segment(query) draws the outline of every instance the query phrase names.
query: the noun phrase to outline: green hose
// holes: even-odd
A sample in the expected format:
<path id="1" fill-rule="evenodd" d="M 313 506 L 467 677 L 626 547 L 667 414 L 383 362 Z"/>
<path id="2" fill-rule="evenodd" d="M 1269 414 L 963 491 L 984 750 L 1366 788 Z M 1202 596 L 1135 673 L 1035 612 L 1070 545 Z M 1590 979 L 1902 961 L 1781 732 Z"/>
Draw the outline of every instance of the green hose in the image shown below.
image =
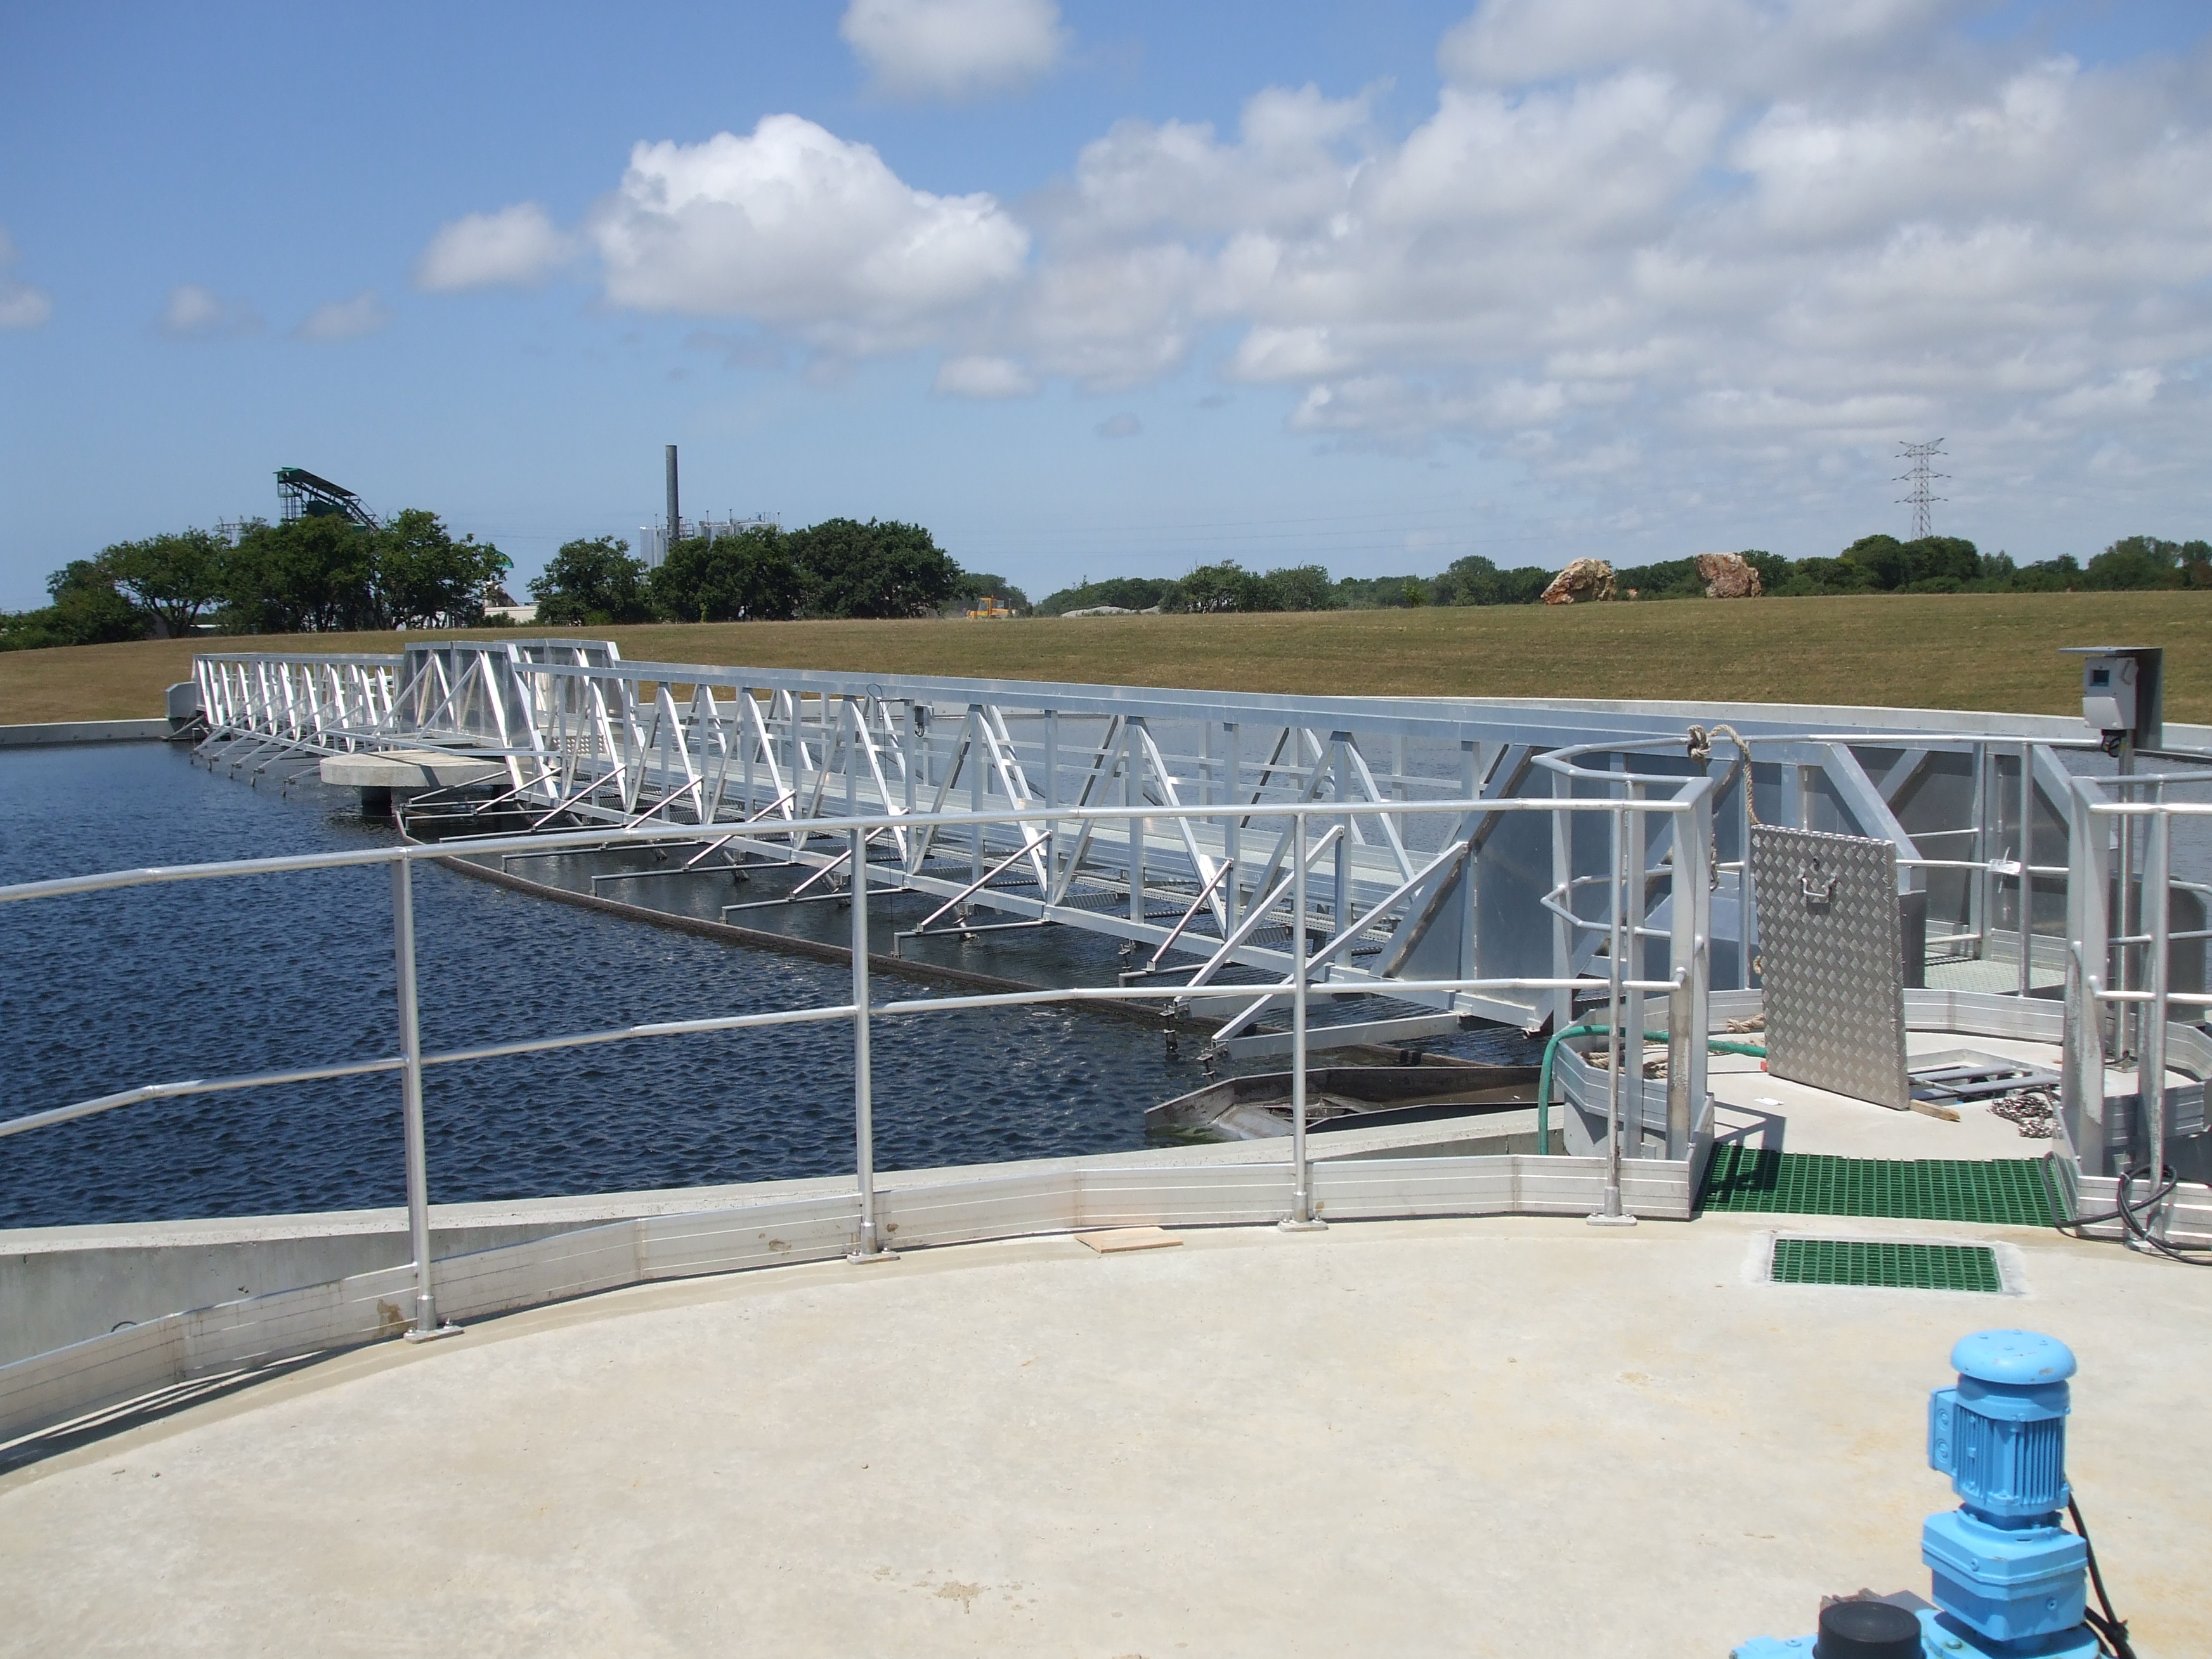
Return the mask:
<path id="1" fill-rule="evenodd" d="M 1582 1036 L 1612 1034 L 1610 1025 L 1577 1023 L 1555 1033 L 1547 1043 L 1540 1064 L 1537 1127 L 1540 1153 L 1549 1153 L 1549 1112 L 1554 1056 L 1560 1044 L 1568 1038 Z M 1709 1036 L 1705 1041 L 1709 1051 L 1766 1057 L 1765 1046 Z M 1664 1031 L 1646 1031 L 1644 1035 L 1647 1042 L 1668 1042 L 1668 1037 Z"/>

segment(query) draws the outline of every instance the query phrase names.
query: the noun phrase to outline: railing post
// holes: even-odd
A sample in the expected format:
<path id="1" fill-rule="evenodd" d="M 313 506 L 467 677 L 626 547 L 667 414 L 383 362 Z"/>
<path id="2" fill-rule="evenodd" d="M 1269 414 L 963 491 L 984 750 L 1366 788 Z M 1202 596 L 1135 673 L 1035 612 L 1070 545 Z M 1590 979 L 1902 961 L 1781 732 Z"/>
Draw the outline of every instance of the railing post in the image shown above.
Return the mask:
<path id="1" fill-rule="evenodd" d="M 1644 923 L 1647 857 L 1644 815 L 1633 810 L 1620 816 L 1623 840 L 1623 976 L 1631 982 L 1644 980 L 1647 955 L 1641 933 Z M 1625 991 L 1621 1024 L 1624 1066 L 1632 1058 L 1633 1067 L 1624 1070 L 1621 1087 L 1625 1104 L 1633 1103 L 1624 1116 L 1632 1115 L 1633 1123 L 1623 1122 L 1624 1144 L 1632 1138 L 1639 1158 L 1643 1155 L 1648 1130 L 1644 1108 L 1643 1051 L 1647 1022 L 1646 995 L 1640 990 L 1630 988 Z M 1631 781 L 1623 784 L 1624 797 L 1632 802 L 1645 799 L 1643 785 Z"/>
<path id="2" fill-rule="evenodd" d="M 2019 799 L 2021 833 L 2019 856 L 2021 866 L 2018 892 L 2018 909 L 2020 961 L 2016 993 L 2022 1000 L 2030 996 L 2033 982 L 2033 908 L 2035 894 L 2033 813 L 2035 793 L 2030 744 L 2024 742 L 2020 744 L 2018 759 L 2020 779 Z"/>
<path id="3" fill-rule="evenodd" d="M 1226 757 L 1224 769 L 1224 785 L 1221 798 L 1224 804 L 1236 808 L 1243 805 L 1241 723 L 1227 723 Z M 1241 859 L 1241 814 L 1232 813 L 1222 820 L 1222 846 L 1224 857 L 1234 866 Z M 1240 899 L 1241 872 L 1233 871 L 1226 884 L 1224 933 L 1237 926 L 1243 920 Z"/>
<path id="4" fill-rule="evenodd" d="M 416 1315 L 407 1339 L 417 1341 L 451 1333 L 458 1328 L 440 1324 L 435 1307 L 428 1210 L 428 1206 L 410 863 L 404 855 L 392 862 L 392 873 L 398 1014 L 402 1060 L 403 1121 L 409 1231 L 416 1279 Z"/>
<path id="5" fill-rule="evenodd" d="M 1146 855 L 1146 821 L 1139 816 L 1125 819 L 1127 836 L 1127 868 L 1129 885 L 1128 920 L 1140 927 L 1148 921 L 1145 889 Z M 1143 787 L 1139 770 L 1145 763 L 1140 735 L 1144 729 L 1142 717 L 1130 716 L 1124 723 L 1121 804 L 1125 806 L 1140 805 L 1143 801 Z"/>
<path id="6" fill-rule="evenodd" d="M 1609 817 L 1612 824 L 1608 1023 L 1610 1027 L 1606 1164 L 1601 1208 L 1585 1218 L 1591 1225 L 1634 1225 L 1636 1218 L 1622 1211 L 1620 1174 L 1624 1074 L 1629 1047 L 1623 1028 L 1625 926 L 1627 906 L 1626 871 L 1631 836 L 1625 802 L 1616 802 Z M 1641 1115 L 1642 1032 L 1633 1033 L 1638 1066 L 1639 1134 Z"/>
<path id="7" fill-rule="evenodd" d="M 1559 897 L 1559 909 L 1552 916 L 1552 978 L 1564 981 L 1574 977 L 1575 945 L 1575 865 L 1572 839 L 1572 781 L 1563 769 L 1551 773 L 1551 793 L 1557 805 L 1549 814 L 1552 846 L 1552 882 Z M 1543 994 L 1551 1004 L 1552 1030 L 1555 1036 L 1575 1024 L 1574 994 L 1571 989 L 1557 989 Z"/>
<path id="8" fill-rule="evenodd" d="M 2101 1177 L 2108 1172 L 2109 1140 L 2104 1082 L 2106 1010 L 2101 996 L 2109 952 L 2109 882 L 2104 819 L 2090 811 L 2089 781 L 2075 780 L 2067 803 L 2069 819 L 2066 973 L 2061 1103 L 2082 1174 Z"/>
<path id="9" fill-rule="evenodd" d="M 1699 919 L 1710 916 L 1710 894 L 1706 886 L 1708 844 L 1701 840 L 1702 827 L 1711 821 L 1705 814 L 1677 812 L 1671 815 L 1669 967 L 1675 983 L 1668 1001 L 1667 1122 L 1666 1158 L 1678 1162 L 1690 1158 L 1699 1079 L 1694 1056 L 1702 1052 L 1705 1034 L 1698 982 L 1706 928 Z"/>
<path id="10" fill-rule="evenodd" d="M 2141 889 L 2136 878 L 2136 838 L 2134 816 L 2124 812 L 2118 819 L 2119 935 L 2131 939 L 2143 933 Z M 2137 1005 L 2124 1000 L 2114 1004 L 2114 1057 L 2122 1059 L 2136 1051 L 2141 1021 Z M 2139 945 L 2124 945 L 2118 948 L 2113 971 L 2119 991 L 2140 990 L 2147 981 L 2137 965 Z M 2118 782 L 2115 798 L 2124 806 L 2140 797 L 2130 786 L 2136 769 L 2133 738 L 2123 737 L 2117 761 Z"/>
<path id="11" fill-rule="evenodd" d="M 1056 811 L 1058 805 L 1059 738 L 1059 716 L 1056 709 L 1048 708 L 1043 713 L 1043 737 L 1044 805 L 1048 811 Z M 1048 881 L 1044 891 L 1048 896 L 1057 890 L 1060 871 L 1060 823 L 1058 818 L 1049 818 L 1045 826 L 1045 861 Z"/>
<path id="12" fill-rule="evenodd" d="M 1307 1134 L 1308 1079 L 1308 957 L 1306 818 L 1302 812 L 1294 818 L 1292 1040 L 1292 1076 L 1291 1079 L 1293 1193 L 1292 1213 L 1278 1224 L 1285 1231 L 1316 1231 L 1326 1225 L 1314 1214 Z"/>
<path id="13" fill-rule="evenodd" d="M 2157 1192 L 2163 1176 L 2166 1126 L 2165 1089 L 2171 915 L 2167 892 L 2170 873 L 2170 819 L 2164 809 L 2162 786 L 2153 790 L 2154 813 L 2148 827 L 2140 904 L 2149 941 L 2148 970 L 2142 978 L 2150 1000 L 2142 1005 L 2137 1039 L 2137 1091 L 2145 1144 L 2146 1195 Z M 2146 1231 L 2157 1227 L 2155 1209 L 2143 1218 Z M 2148 1248 L 2130 1231 L 2130 1243 Z"/>
<path id="14" fill-rule="evenodd" d="M 872 1114 L 866 851 L 866 831 L 857 828 L 851 832 L 852 995 L 854 1010 L 854 1030 L 856 1172 L 860 1212 L 859 1240 L 850 1259 L 858 1261 L 873 1260 L 888 1254 L 881 1249 L 877 1222 Z"/>

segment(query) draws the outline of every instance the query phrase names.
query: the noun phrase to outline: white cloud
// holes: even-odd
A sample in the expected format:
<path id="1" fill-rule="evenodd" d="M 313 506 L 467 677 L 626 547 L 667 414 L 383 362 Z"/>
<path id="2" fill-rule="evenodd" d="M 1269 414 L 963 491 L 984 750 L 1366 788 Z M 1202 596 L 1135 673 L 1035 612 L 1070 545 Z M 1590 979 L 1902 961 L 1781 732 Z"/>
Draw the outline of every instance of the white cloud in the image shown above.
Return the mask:
<path id="1" fill-rule="evenodd" d="M 895 96 L 957 100 L 1025 84 L 1053 70 L 1066 47 L 1067 37 L 1054 0 L 852 0 L 840 22 L 840 33 L 869 70 L 876 87 Z"/>
<path id="2" fill-rule="evenodd" d="M 1123 411 L 1115 414 L 1099 424 L 1096 429 L 1099 435 L 1111 440 L 1130 438 L 1141 434 L 1143 428 L 1139 418 L 1133 412 Z"/>
<path id="3" fill-rule="evenodd" d="M 1344 442 L 1412 449 L 1454 433 L 1583 495 L 1610 518 L 1657 524 L 1680 504 L 1769 501 L 1782 488 L 1834 492 L 1838 454 L 1871 478 L 1898 438 L 1950 434 L 1955 454 L 2005 455 L 2010 477 L 2079 465 L 2110 433 L 2125 432 L 2130 465 L 2185 477 L 2207 413 L 2203 362 L 2212 354 L 2212 110 L 2196 71 L 2154 61 L 2100 70 L 1978 45 L 1948 25 L 1961 8 L 1945 0 L 1492 1 L 1444 42 L 1449 82 L 1430 114 L 1395 141 L 1374 131 L 1361 102 L 1277 88 L 1252 99 L 1234 136 L 1180 122 L 1124 121 L 1083 150 L 1068 179 L 1034 202 L 1038 251 L 1018 291 L 963 343 L 1103 390 L 1158 378 L 1218 339 L 1229 378 L 1291 388 L 1291 428 Z"/>
<path id="4" fill-rule="evenodd" d="M 1888 76 L 1921 59 L 1942 23 L 1977 9 L 1973 0 L 1487 0 L 1470 17 L 1445 33 L 1437 61 L 1449 76 L 1464 84 L 1510 86 L 1599 75 L 1632 65 L 1668 71 L 1704 85 L 1735 87 L 1766 94 L 1808 83 L 1829 86 L 1869 75 Z"/>
<path id="5" fill-rule="evenodd" d="M 1313 86 L 1259 90 L 1231 131 L 1176 119 L 1116 122 L 1015 213 L 988 194 L 935 195 L 905 184 L 875 151 L 790 114 L 696 144 L 639 144 L 620 186 L 585 222 L 615 306 L 749 320 L 749 352 L 811 346 L 815 373 L 869 353 L 933 351 L 939 394 L 1018 398 L 1057 377 L 1100 393 L 1147 384 L 1206 360 L 1227 380 L 1279 389 L 1290 428 L 1336 443 L 1416 450 L 1447 436 L 1508 460 L 1582 501 L 1590 523 L 1662 525 L 1670 513 L 1887 490 L 1889 446 L 1945 434 L 1959 471 L 2094 488 L 2094 454 L 2124 455 L 2129 477 L 2193 477 L 2212 378 L 2212 115 L 2201 60 L 2093 68 L 1978 40 L 1955 26 L 1975 0 L 1489 0 L 1440 46 L 1448 78 L 1432 106 L 1401 132 L 1372 120 L 1368 93 L 1335 99 Z M 847 15 L 848 38 L 882 24 L 922 12 L 857 4 Z"/>
<path id="6" fill-rule="evenodd" d="M 491 213 L 472 213 L 441 228 L 419 258 L 413 274 L 416 286 L 430 292 L 451 292 L 486 286 L 527 286 L 541 283 L 578 252 L 574 239 L 556 228 L 539 204 L 524 201 Z"/>
<path id="7" fill-rule="evenodd" d="M 40 327 L 50 319 L 52 310 L 52 297 L 43 290 L 31 285 L 0 279 L 0 330 L 27 330 Z"/>
<path id="8" fill-rule="evenodd" d="M 317 342 L 337 342 L 358 338 L 376 332 L 387 325 L 392 314 L 374 290 L 365 290 L 350 299 L 326 303 L 310 313 L 295 332 L 297 338 Z"/>
<path id="9" fill-rule="evenodd" d="M 207 338 L 248 334 L 258 331 L 262 320 L 251 306 L 240 301 L 228 301 L 204 286 L 187 283 L 173 288 L 155 323 L 161 332 L 173 338 Z"/>
<path id="10" fill-rule="evenodd" d="M 619 306 L 696 315 L 742 315 L 798 331 L 823 349 L 849 356 L 901 349 L 933 340 L 946 321 L 1019 277 L 1029 235 L 988 193 L 940 197 L 905 185 L 868 145 L 846 143 L 811 121 L 787 114 L 767 116 L 747 137 L 722 133 L 700 144 L 638 143 L 620 189 L 595 211 L 588 228 L 605 266 L 606 296 Z"/>
<path id="11" fill-rule="evenodd" d="M 932 389 L 940 393 L 980 399 L 1000 399 L 1030 396 L 1037 389 L 1035 379 L 1021 363 L 1009 357 L 967 356 L 949 358 L 940 364 Z"/>
<path id="12" fill-rule="evenodd" d="M 2140 368 L 2125 371 L 2099 385 L 2076 386 L 2052 400 L 2049 412 L 2062 419 L 2095 418 L 2134 413 L 2146 407 L 2157 395 L 2164 378 L 2157 370 Z"/>
<path id="13" fill-rule="evenodd" d="M 43 325 L 52 316 L 52 304 L 50 295 L 35 287 L 0 276 L 0 330 L 29 330 Z M 0 228 L 0 272 L 3 272 L 17 260 L 17 251 L 4 228 Z"/>
<path id="14" fill-rule="evenodd" d="M 1327 327 L 1304 326 L 1289 328 L 1261 326 L 1246 332 L 1231 358 L 1228 371 L 1236 379 L 1255 381 L 1311 380 L 1346 372 L 1356 365 L 1355 356 L 1332 344 Z"/>

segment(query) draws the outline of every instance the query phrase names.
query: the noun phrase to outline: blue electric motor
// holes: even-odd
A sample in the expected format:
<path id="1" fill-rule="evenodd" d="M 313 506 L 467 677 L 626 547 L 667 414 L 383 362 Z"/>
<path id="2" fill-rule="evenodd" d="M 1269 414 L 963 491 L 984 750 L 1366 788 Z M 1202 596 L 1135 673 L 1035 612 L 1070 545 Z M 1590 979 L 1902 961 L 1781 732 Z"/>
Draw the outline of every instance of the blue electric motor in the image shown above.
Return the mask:
<path id="1" fill-rule="evenodd" d="M 2065 1428 L 2075 1358 L 2064 1345 L 2048 1336 L 2019 1330 L 1989 1330 L 1966 1336 L 1951 1352 L 1957 1385 L 1935 1391 L 1929 1401 L 1928 1458 L 1931 1468 L 1949 1477 L 1962 1504 L 1959 1510 L 1930 1516 L 1923 1526 L 1922 1554 L 1933 1574 L 1933 1598 L 1942 1615 L 1930 1633 L 1966 1638 L 1952 1651 L 2071 1659 L 2096 1653 L 2096 1640 L 2086 1626 L 2086 1545 L 2059 1524 L 2069 1497 L 2064 1471 Z"/>
<path id="2" fill-rule="evenodd" d="M 2059 1525 L 2069 1496 L 2065 1474 L 2065 1425 L 2076 1359 L 2063 1342 L 2020 1330 L 1988 1330 L 1964 1337 L 1951 1352 L 1957 1384 L 1934 1391 L 1929 1404 L 1928 1462 L 1950 1480 L 1962 1507 L 1929 1517 L 1923 1526 L 1922 1554 L 1933 1574 L 1933 1607 L 1913 1615 L 1886 1603 L 1846 1603 L 1824 1611 L 1818 1637 L 1756 1639 L 1736 1647 L 1739 1659 L 1899 1659 L 1920 1653 L 1940 1659 L 2095 1659 L 2099 1644 L 2085 1621 L 2087 1549 L 2082 1538 Z"/>

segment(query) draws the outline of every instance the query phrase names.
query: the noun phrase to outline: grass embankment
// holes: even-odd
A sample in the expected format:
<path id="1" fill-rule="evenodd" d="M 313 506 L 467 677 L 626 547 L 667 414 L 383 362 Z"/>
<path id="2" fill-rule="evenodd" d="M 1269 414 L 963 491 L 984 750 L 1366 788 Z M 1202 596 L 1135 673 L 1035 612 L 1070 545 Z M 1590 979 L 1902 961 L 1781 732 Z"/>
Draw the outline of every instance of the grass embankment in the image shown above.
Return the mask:
<path id="1" fill-rule="evenodd" d="M 0 653 L 0 723 L 160 715 L 165 685 L 187 677 L 195 650 L 397 651 L 401 637 L 612 637 L 629 659 L 1340 695 L 1453 695 L 1862 704 L 2057 714 L 2079 711 L 2079 679 L 2059 647 L 2106 642 L 2166 647 L 2166 718 L 2178 722 L 2212 722 L 2212 593 L 2166 592 L 1658 602 L 1201 617 L 671 625 L 432 635 L 341 635 L 154 641 Z"/>

